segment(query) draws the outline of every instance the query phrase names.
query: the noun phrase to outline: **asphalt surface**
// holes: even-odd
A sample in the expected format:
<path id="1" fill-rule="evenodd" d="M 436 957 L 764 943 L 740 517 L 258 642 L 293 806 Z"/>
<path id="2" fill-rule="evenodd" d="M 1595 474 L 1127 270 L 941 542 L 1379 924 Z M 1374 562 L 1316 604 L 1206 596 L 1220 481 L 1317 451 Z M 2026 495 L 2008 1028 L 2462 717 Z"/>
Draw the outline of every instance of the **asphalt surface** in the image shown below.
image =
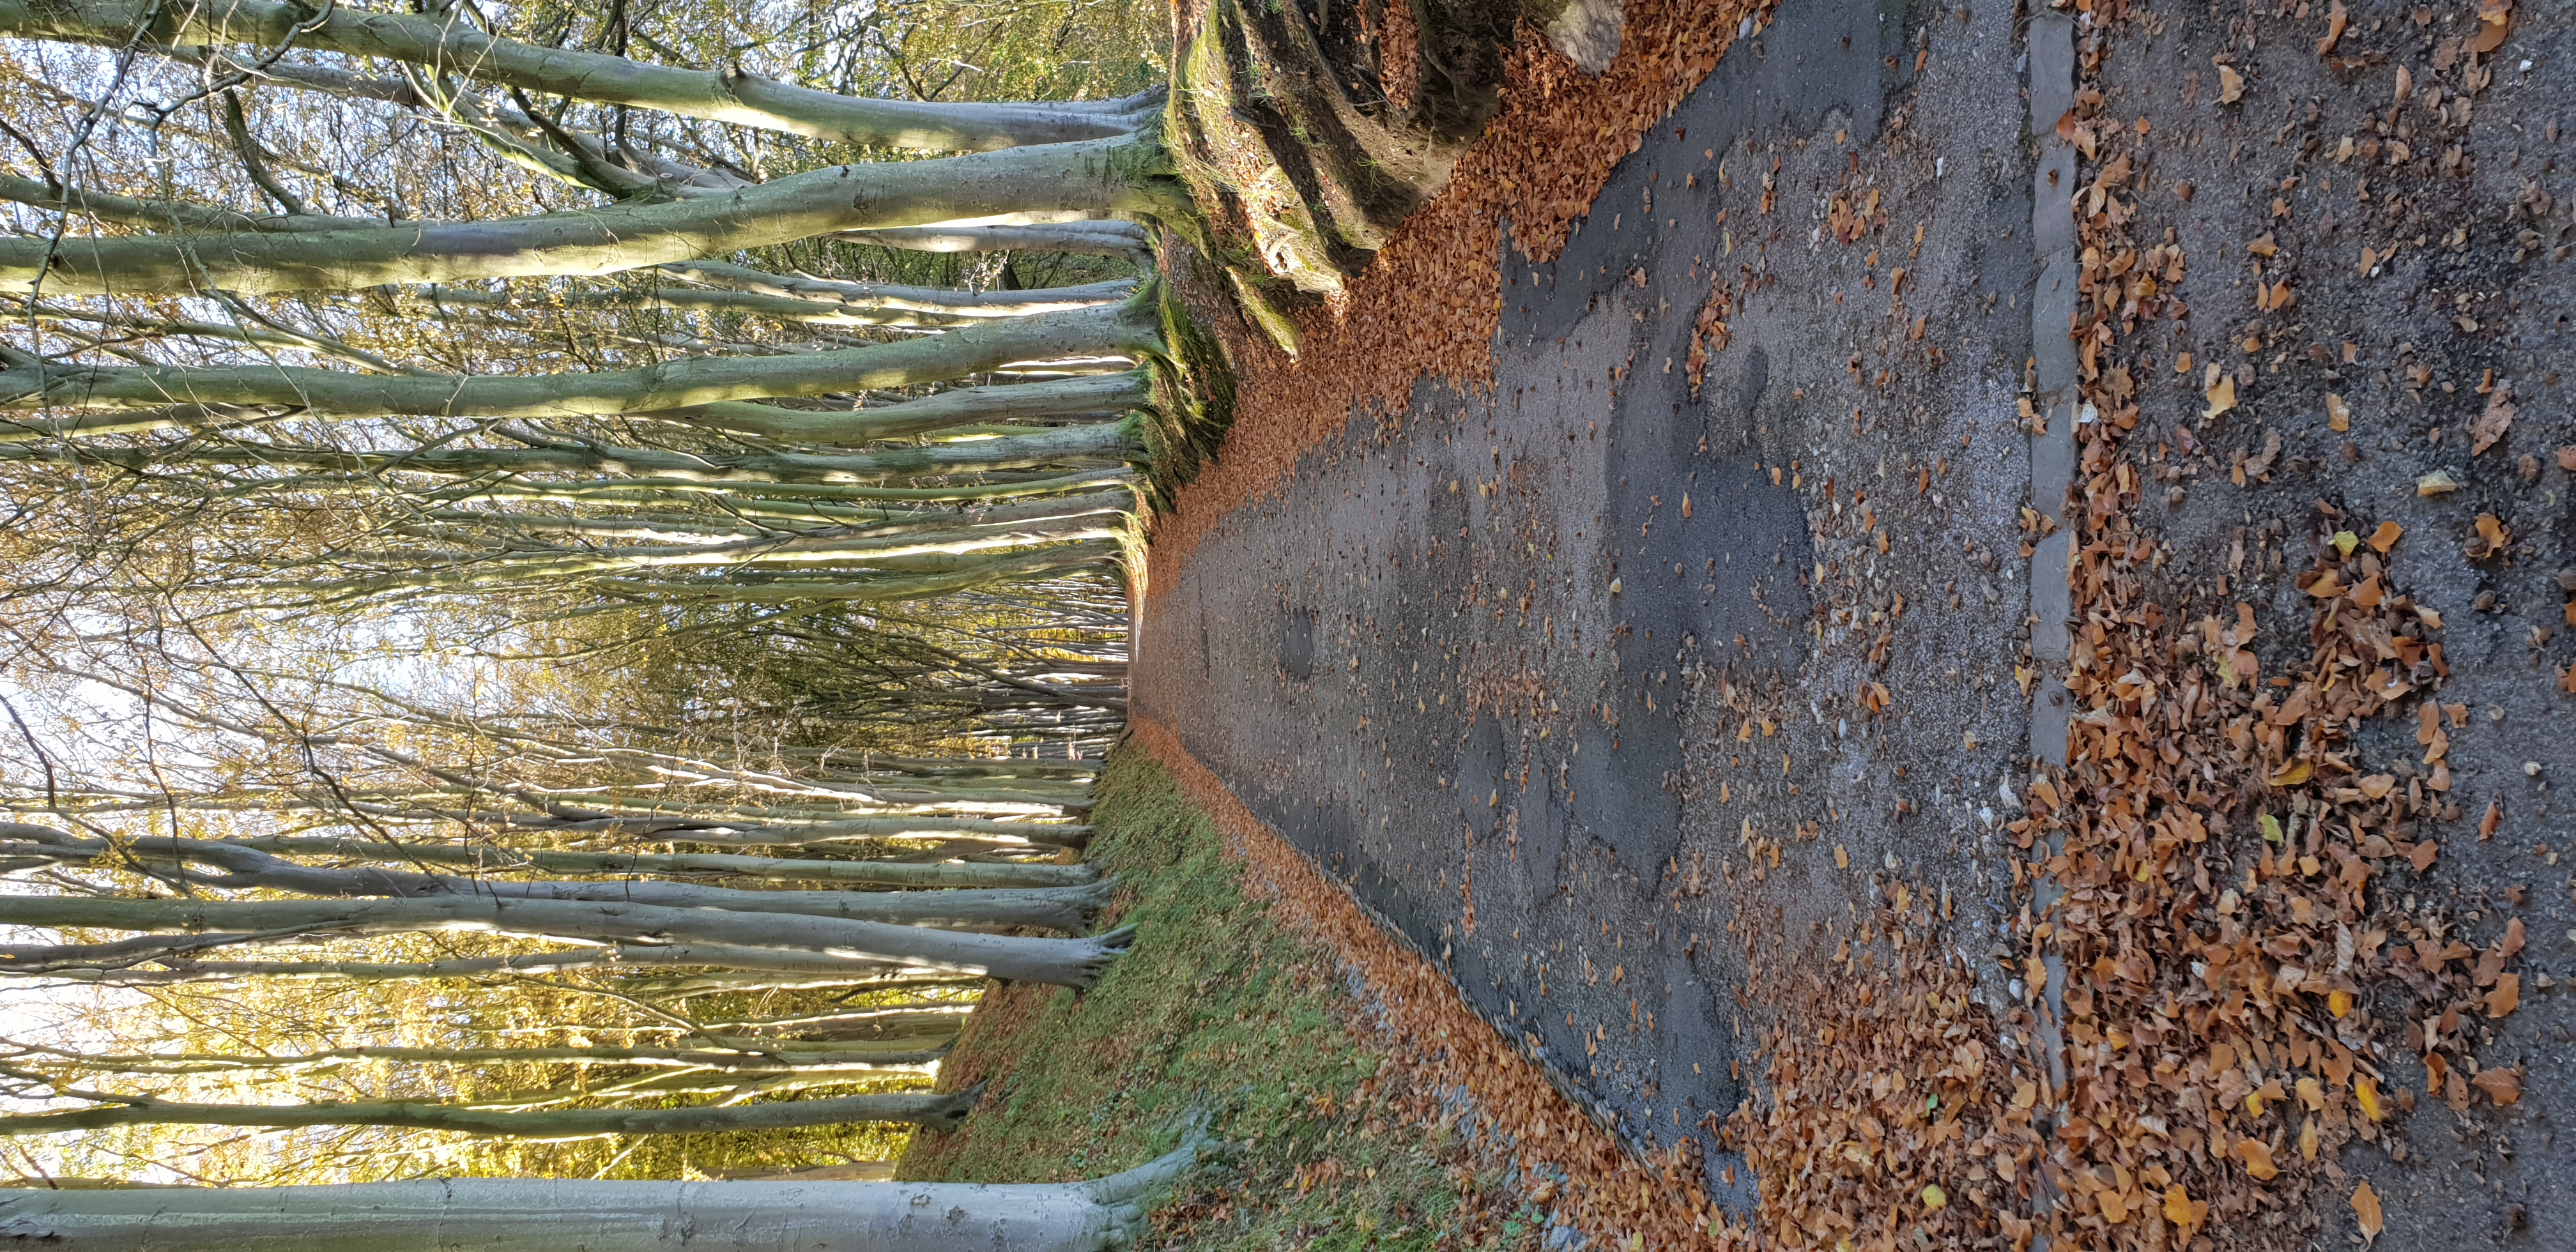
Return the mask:
<path id="1" fill-rule="evenodd" d="M 1308 454 L 1283 493 L 1234 513 L 1155 599 L 1141 633 L 1137 698 L 1268 822 L 1345 881 L 1397 931 L 1449 969 L 1476 1009 L 1543 1059 L 1565 1088 L 1640 1148 L 1700 1137 L 1715 1194 L 1742 1205 L 1751 1181 L 1703 1123 L 1740 1103 L 1767 1006 L 1739 1002 L 1745 945 L 1729 925 L 1805 945 L 1869 893 L 1867 870 L 1938 848 L 1964 899 L 1976 876 L 1950 849 L 1982 831 L 1976 804 L 2020 751 L 2025 717 L 2008 676 L 2026 597 L 1999 561 L 2027 475 L 2011 409 L 2029 316 L 1981 297 L 2027 285 L 2025 170 L 2003 137 L 1961 123 L 2017 108 L 2007 11 L 1943 30 L 1964 51 L 1918 81 L 1903 6 L 1789 4 L 1753 51 L 1742 44 L 1616 174 L 1562 256 L 1545 265 L 1505 254 L 1506 304 L 1492 390 L 1468 396 L 1426 381 L 1400 424 L 1357 418 L 1339 442 Z M 1809 204 L 1762 212 L 1764 173 L 1840 191 L 1937 218 L 1921 258 L 1876 262 L 1809 235 Z M 1899 591 L 1915 606 L 1961 597 L 1888 663 L 1949 690 L 1893 723 L 1868 721 L 1853 699 Z M 1884 383 L 1848 369 L 1852 352 L 1906 340 L 1885 280 L 1906 263 L 1908 307 L 1974 309 L 1939 369 Z M 1792 855 L 1753 892 L 1775 915 L 1731 904 L 1716 865 L 1749 838 L 1788 843 Z M 1955 536 L 1949 561 L 1881 569 L 1863 509 L 1880 526 L 1927 526 Z M 1695 318 L 1719 275 L 1733 289 L 1729 339 L 1695 396 L 1689 375 Z M 1880 604 L 1820 628 L 1816 572 L 1828 564 Z M 1865 186 L 1851 154 L 1894 145 L 1908 163 Z M 1845 872 L 1818 834 L 1827 824 L 1865 871 Z M 1935 493 L 1911 488 L 1939 460 Z"/>

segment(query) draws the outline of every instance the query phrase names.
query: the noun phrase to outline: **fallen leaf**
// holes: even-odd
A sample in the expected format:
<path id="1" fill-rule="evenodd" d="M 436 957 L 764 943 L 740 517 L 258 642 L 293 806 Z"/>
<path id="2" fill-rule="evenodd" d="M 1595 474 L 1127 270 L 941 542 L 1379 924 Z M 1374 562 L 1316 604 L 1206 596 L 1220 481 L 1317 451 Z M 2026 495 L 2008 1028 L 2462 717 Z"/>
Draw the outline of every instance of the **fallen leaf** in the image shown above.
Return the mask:
<path id="1" fill-rule="evenodd" d="M 2341 555 L 2349 557 L 2360 542 L 2359 538 L 2350 530 L 2343 530 L 2335 533 L 2330 541 Z"/>
<path id="2" fill-rule="evenodd" d="M 2306 782 L 2312 777 L 2313 765 L 2305 760 L 2295 760 L 2271 775 L 2267 780 L 2268 784 L 2275 787 L 2293 787 Z M 2271 838 L 2270 829 L 2267 828 L 2266 838 Z"/>
<path id="3" fill-rule="evenodd" d="M 2364 1115 L 2373 1123 L 2383 1120 L 2383 1109 L 2375 1081 L 2367 1077 L 2356 1078 L 2354 1088 L 2357 1102 Z"/>
<path id="4" fill-rule="evenodd" d="M 2342 0 L 2335 0 L 2329 15 L 2327 32 L 2316 46 L 2317 55 L 2324 57 L 2332 52 L 2348 25 L 2349 17 Z"/>
<path id="5" fill-rule="evenodd" d="M 2571 472 L 2576 472 L 2576 445 L 2560 447 L 2555 453 L 2555 460 L 2560 469 Z"/>
<path id="6" fill-rule="evenodd" d="M 2330 429 L 2337 432 L 2347 432 L 2350 428 L 2350 410 L 2348 404 L 2338 395 L 2330 393 L 2324 398 L 2329 418 Z"/>
<path id="7" fill-rule="evenodd" d="M 2221 89 L 2215 101 L 2221 104 L 2235 103 L 2242 98 L 2245 81 L 2242 75 L 2232 67 L 2222 65 L 2218 67 Z"/>
<path id="8" fill-rule="evenodd" d="M 2490 804 L 2479 825 L 2479 840 L 2484 841 L 2491 840 L 2503 817 L 2500 798 L 2491 798 Z"/>
<path id="9" fill-rule="evenodd" d="M 2262 1141 L 2251 1138 L 2237 1140 L 2233 1152 L 2242 1159 L 2249 1175 L 2258 1180 L 2267 1181 L 2277 1176 L 2278 1171 L 2272 1159 L 2270 1149 Z"/>
<path id="10" fill-rule="evenodd" d="M 2373 550 L 2382 554 L 2388 553 L 2402 537 L 2403 527 L 2392 521 L 2383 521 L 2373 532 L 2368 541 Z"/>
<path id="11" fill-rule="evenodd" d="M 2417 480 L 2416 487 L 2419 497 L 2430 497 L 2457 491 L 2460 485 L 2446 471 L 2436 470 L 2420 476 Z"/>
<path id="12" fill-rule="evenodd" d="M 2418 874 L 2428 871 L 2438 857 L 2438 845 L 2436 841 L 2427 840 L 2417 844 L 2409 857 L 2411 865 Z"/>
<path id="13" fill-rule="evenodd" d="M 2329 1011 L 2334 1018 L 2339 1020 L 2349 1015 L 2353 1006 L 2353 998 L 2350 992 L 2339 990 L 2329 991 L 2327 999 Z"/>
<path id="14" fill-rule="evenodd" d="M 2478 33 L 2466 44 L 2469 50 L 2482 55 L 2492 53 L 2505 41 L 2511 30 L 2513 11 L 2510 0 L 2486 0 L 2479 12 L 2480 25 Z"/>
<path id="15" fill-rule="evenodd" d="M 1947 1198 L 1945 1193 L 1938 1185 L 1927 1185 L 1921 1193 L 1923 1203 L 1927 1209 L 1938 1210 L 1947 1206 Z"/>
<path id="16" fill-rule="evenodd" d="M 2381 1201 L 2367 1181 L 2360 1182 L 2351 1197 L 2351 1203 L 2356 1215 L 2359 1227 L 2366 1239 L 2375 1240 L 2376 1235 L 2384 1229 L 2384 1217 Z"/>
<path id="17" fill-rule="evenodd" d="M 2484 453 L 2508 432 L 2516 416 L 2516 409 L 2510 399 L 2511 392 L 2508 387 L 2499 385 L 2490 395 L 2486 405 L 2473 427 L 2473 455 Z"/>
<path id="18" fill-rule="evenodd" d="M 2514 1070 L 2500 1067 L 2484 1069 L 2471 1081 L 2471 1085 L 2486 1093 L 2496 1106 L 2514 1105 L 2519 1099 L 2521 1092 L 2521 1078 Z"/>
<path id="19" fill-rule="evenodd" d="M 2499 975 L 2494 987 L 2484 998 L 2487 1016 L 2491 1019 L 2504 1017 L 2515 1011 L 2519 1002 L 2519 975 L 2507 973 Z"/>
<path id="20" fill-rule="evenodd" d="M 2184 1187 L 2178 1184 L 2168 1187 L 2163 1196 L 2162 1210 L 2167 1222 L 2181 1228 L 2186 1238 L 2205 1220 L 2209 1205 L 2204 1201 L 2193 1201 Z"/>
<path id="21" fill-rule="evenodd" d="M 2205 396 L 2210 406 L 2202 415 L 2205 422 L 2238 407 L 2233 376 L 2223 375 L 2218 382 L 2206 389 Z"/>
<path id="22" fill-rule="evenodd" d="M 2247 252 L 2267 259 L 2277 255 L 2278 249 L 2274 234 L 2270 232 L 2266 233 L 2247 244 Z"/>

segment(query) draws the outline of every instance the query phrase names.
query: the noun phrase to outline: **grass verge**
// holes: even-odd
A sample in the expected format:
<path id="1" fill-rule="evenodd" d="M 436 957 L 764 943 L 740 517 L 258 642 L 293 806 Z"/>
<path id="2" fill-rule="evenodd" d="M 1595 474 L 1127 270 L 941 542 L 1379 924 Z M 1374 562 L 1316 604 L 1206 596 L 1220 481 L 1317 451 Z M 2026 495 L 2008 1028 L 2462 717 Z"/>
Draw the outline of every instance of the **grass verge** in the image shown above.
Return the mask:
<path id="1" fill-rule="evenodd" d="M 1414 1117 L 1428 1102 L 1389 1088 L 1381 1073 L 1392 1042 L 1371 1028 L 1328 954 L 1276 924 L 1264 902 L 1246 893 L 1241 865 L 1226 854 L 1217 832 L 1148 754 L 1130 745 L 1113 754 L 1102 782 L 1091 856 L 1122 883 L 1113 923 L 1138 926 L 1136 945 L 1088 992 L 1023 984 L 997 987 L 976 1011 L 940 1079 L 941 1090 L 988 1082 L 984 1103 L 960 1131 L 915 1136 L 896 1170 L 902 1179 L 1038 1182 L 1098 1176 L 1136 1165 L 1171 1147 L 1192 1108 L 1207 1110 L 1217 1135 L 1233 1143 L 1157 1213 L 1151 1246 L 1194 1249 L 1535 1247 L 1537 1215 L 1505 1212 L 1496 1179 L 1478 1176 L 1453 1136 Z"/>

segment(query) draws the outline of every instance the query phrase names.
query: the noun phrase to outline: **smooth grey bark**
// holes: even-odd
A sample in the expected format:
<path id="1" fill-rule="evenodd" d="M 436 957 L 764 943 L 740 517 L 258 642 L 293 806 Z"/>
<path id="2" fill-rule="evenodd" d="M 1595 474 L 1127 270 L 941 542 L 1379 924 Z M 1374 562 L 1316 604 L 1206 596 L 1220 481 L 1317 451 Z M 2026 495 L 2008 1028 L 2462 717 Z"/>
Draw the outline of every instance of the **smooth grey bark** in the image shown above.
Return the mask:
<path id="1" fill-rule="evenodd" d="M 168 986 L 262 978 L 372 982 L 529 975 L 589 970 L 696 968 L 726 971 L 671 980 L 708 990 L 865 986 L 945 985 L 955 976 L 891 963 L 869 963 L 732 945 L 679 944 L 675 945 L 618 945 L 506 956 L 406 963 L 335 961 L 204 961 L 164 959 L 172 968 L 152 970 L 82 962 L 82 946 L 0 948 L 0 975 L 43 977 L 64 981 L 139 986 Z M 234 936 L 242 943 L 258 942 L 259 936 Z"/>
<path id="2" fill-rule="evenodd" d="M 249 294 L 554 275 L 600 275 L 691 260 L 848 230 L 895 228 L 982 215 L 1049 209 L 1148 213 L 1162 206 L 1155 180 L 1162 160 L 1149 142 L 1095 139 L 928 160 L 829 167 L 711 196 L 480 221 L 448 221 L 312 232 L 0 239 L 0 293 L 74 295 L 181 293 L 217 289 Z"/>
<path id="3" fill-rule="evenodd" d="M 846 919 L 602 902 L 452 896 L 319 901 L 202 901 L 0 895 L 0 924 L 178 932 L 351 934 L 469 931 L 604 942 L 721 945 L 827 960 L 897 964 L 1076 987 L 1086 986 L 1132 939 L 1126 930 L 1090 938 L 1056 939 L 987 935 Z"/>
<path id="4" fill-rule="evenodd" d="M 423 843 L 395 844 L 314 836 L 283 836 L 240 839 L 238 845 L 278 854 L 351 858 L 394 863 L 417 862 L 465 865 L 496 872 L 531 871 L 560 874 L 702 875 L 781 881 L 831 881 L 866 887 L 951 888 L 1073 887 L 1098 881 L 1099 869 L 1089 864 L 910 863 L 883 861 L 782 858 L 717 853 L 675 854 L 558 851 Z"/>
<path id="5" fill-rule="evenodd" d="M 104 840 L 60 839 L 0 844 L 0 857 L 53 856 L 64 861 L 90 861 L 116 852 L 116 864 L 198 887 L 274 890 L 316 896 L 388 896 L 408 898 L 459 895 L 507 899 L 620 902 L 680 908 L 844 918 L 913 926 L 1039 928 L 1078 933 L 1110 898 L 1114 879 L 1068 887 L 885 892 L 750 890 L 650 880 L 588 881 L 487 879 L 380 868 L 324 868 L 297 863 L 258 849 L 222 841 L 145 836 L 112 846 Z M 187 871 L 186 864 L 215 866 L 222 874 Z M 0 831 L 45 829 L 1 824 Z"/>
<path id="6" fill-rule="evenodd" d="M 570 474 L 644 475 L 701 483 L 789 483 L 852 484 L 1052 466 L 1088 460 L 1123 459 L 1140 448 L 1129 424 L 1121 421 L 1038 430 L 1026 435 L 862 454 L 756 453 L 702 456 L 624 447 L 440 448 L 402 452 L 347 452 L 233 440 L 189 450 L 83 447 L 74 459 L 142 472 L 179 465 L 294 468 L 309 471 L 369 474 L 404 472 L 443 476 Z M 44 447 L 0 443 L 0 460 L 62 459 Z"/>
<path id="7" fill-rule="evenodd" d="M 505 525 L 492 526 L 496 543 L 505 540 L 522 551 L 392 551 L 332 554 L 335 567 L 402 564 L 402 572 L 266 584 L 274 588 L 375 591 L 461 588 L 534 579 L 559 579 L 656 569 L 804 568 L 818 566 L 870 566 L 896 568 L 896 558 L 930 555 L 962 556 L 1038 544 L 1115 538 L 1123 533 L 1118 519 L 1136 507 L 1131 496 L 1060 497 L 967 513 L 932 513 L 918 521 L 701 543 L 660 543 L 593 548 L 563 547 L 529 550 L 533 537 Z M 311 561 L 299 556 L 280 563 L 302 567 Z"/>
<path id="8" fill-rule="evenodd" d="M 727 846 L 801 846 L 845 841 L 900 839 L 935 840 L 956 837 L 1008 839 L 1053 846 L 1082 847 L 1095 832 L 1090 825 L 919 816 L 839 819 L 800 825 L 733 823 L 680 816 L 602 814 L 577 819 L 525 816 L 505 819 L 518 826 L 618 836 L 631 839 Z"/>
<path id="9" fill-rule="evenodd" d="M 881 407 L 841 413 L 809 413 L 747 405 L 728 406 L 723 427 L 808 444 L 854 444 L 901 437 L 974 423 L 1001 423 L 1089 415 L 1116 415 L 1145 406 L 1152 400 L 1152 378 L 1142 369 L 1113 374 L 957 389 Z"/>
<path id="10" fill-rule="evenodd" d="M 961 1123 L 974 1104 L 974 1093 L 951 1095 L 900 1093 L 752 1104 L 655 1109 L 606 1108 L 523 1111 L 404 1101 L 321 1102 L 295 1105 L 241 1105 L 184 1103 L 137 1096 L 115 1097 L 122 1102 L 60 1112 L 0 1116 L 0 1136 L 21 1136 L 139 1125 L 199 1125 L 268 1128 L 365 1125 L 444 1130 L 480 1135 L 545 1138 L 622 1134 L 694 1133 L 807 1127 L 858 1122 L 886 1122 L 947 1127 Z"/>
<path id="11" fill-rule="evenodd" d="M 91 1055 L 56 1049 L 31 1049 L 9 1056 L 15 1060 L 64 1059 L 86 1073 L 198 1074 L 314 1068 L 352 1061 L 378 1061 L 424 1064 L 505 1064 L 524 1063 L 681 1068 L 725 1072 L 801 1069 L 824 1070 L 893 1069 L 934 1064 L 946 1051 L 945 1046 L 925 1048 L 917 1045 L 919 1030 L 902 1039 L 903 1049 L 835 1044 L 820 1045 L 785 1039 L 746 1040 L 746 1049 L 625 1047 L 433 1048 L 424 1047 L 360 1046 L 284 1055 L 169 1054 Z"/>
<path id="12" fill-rule="evenodd" d="M 49 366 L 0 370 L 0 406 L 17 409 L 159 409 L 175 404 L 265 407 L 340 419 L 404 415 L 492 418 L 553 419 L 654 412 L 758 399 L 811 397 L 943 382 L 1019 362 L 1154 351 L 1161 346 L 1155 309 L 1142 299 L 1105 306 L 996 321 L 951 333 L 859 347 L 793 355 L 688 357 L 633 369 L 534 375 L 376 375 L 272 364 L 227 368 L 164 366 Z M 0 442 L 134 431 L 114 419 L 83 416 L 0 425 Z"/>
<path id="13" fill-rule="evenodd" d="M 450 286 L 424 288 L 411 294 L 434 312 L 452 306 L 475 309 L 552 311 L 567 308 L 646 308 L 746 316 L 820 325 L 949 328 L 995 319 L 1075 310 L 1119 302 L 1135 294 L 1133 282 L 1102 283 L 1062 289 L 979 293 L 885 286 L 876 297 L 828 296 L 820 279 L 763 284 L 777 290 L 743 290 L 729 285 L 520 294 Z M 698 277 L 697 263 L 660 267 L 681 276 Z M 868 290 L 869 284 L 831 283 L 832 287 Z M 940 295 L 952 297 L 943 302 L 927 298 Z"/>
<path id="14" fill-rule="evenodd" d="M 1195 1138 L 1181 1149 L 1123 1174 L 1072 1184 L 1008 1184 L 774 1181 L 661 1182 L 461 1179 L 283 1188 L 50 1189 L 0 1192 L 0 1236 L 75 1252 L 549 1252 L 663 1252 L 684 1247 L 699 1252 L 1105 1252 L 1142 1230 L 1146 1201 L 1188 1171 L 1198 1150 Z"/>
<path id="15" fill-rule="evenodd" d="M 737 575 L 691 582 L 629 578 L 599 578 L 588 585 L 604 592 L 643 600 L 682 596 L 706 603 L 778 604 L 823 600 L 882 603 L 925 599 L 961 590 L 1053 576 L 1071 570 L 1115 562 L 1123 553 L 1118 542 L 1103 541 L 1046 547 L 1022 553 L 960 559 L 953 568 L 927 573 L 892 573 L 870 578 L 785 578 L 754 582 Z"/>
<path id="16" fill-rule="evenodd" d="M 906 250 L 942 253 L 985 253 L 1007 251 L 1055 252 L 1119 257 L 1148 251 L 1151 242 L 1142 227 L 1127 221 L 1083 221 L 1021 225 L 932 225 L 842 230 L 835 236 L 844 241 Z"/>
<path id="17" fill-rule="evenodd" d="M 779 275 L 725 262 L 700 260 L 662 266 L 664 272 L 730 291 L 853 309 L 898 310 L 958 317 L 1020 316 L 1116 302 L 1134 295 L 1137 283 L 1123 279 L 1066 288 L 977 291 L 841 281 L 801 275 Z"/>
<path id="18" fill-rule="evenodd" d="M 1155 94 L 1103 102 L 938 104 L 850 96 L 804 88 L 742 72 L 679 69 L 573 49 L 541 46 L 487 35 L 452 8 L 439 17 L 328 7 L 309 29 L 315 10 L 268 0 L 197 0 L 178 6 L 147 0 L 0 0 L 0 33 L 123 48 L 138 40 L 155 47 L 246 44 L 267 48 L 295 47 L 404 62 L 489 83 L 720 122 L 874 146 L 943 151 L 977 151 L 1116 136 L 1132 129 L 1159 100 Z"/>

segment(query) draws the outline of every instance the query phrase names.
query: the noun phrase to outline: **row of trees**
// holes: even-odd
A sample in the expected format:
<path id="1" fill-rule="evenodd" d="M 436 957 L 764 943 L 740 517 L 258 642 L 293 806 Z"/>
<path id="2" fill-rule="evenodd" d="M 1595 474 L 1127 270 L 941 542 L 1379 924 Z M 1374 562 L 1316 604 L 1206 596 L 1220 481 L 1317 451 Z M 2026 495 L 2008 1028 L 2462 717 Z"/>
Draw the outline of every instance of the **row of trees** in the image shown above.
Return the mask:
<path id="1" fill-rule="evenodd" d="M 1223 365 L 1151 276 L 1155 228 L 1195 229 L 1160 139 L 1161 93 L 1145 80 L 1091 101 L 940 100 L 903 13 L 616 4 L 601 12 L 434 1 L 408 11 L 259 0 L 0 0 L 7 234 L 0 238 L 0 688 L 14 741 L 0 751 L 0 978 L 35 1026 L 0 1044 L 0 1124 L 36 1188 L 0 1201 L 0 1232 L 108 1247 L 657 1247 L 683 1240 L 732 1247 L 1099 1247 L 1133 1228 L 1139 1200 L 1190 1153 L 1102 1182 L 1039 1189 L 643 1182 L 706 1169 L 663 1148 L 713 1130 L 758 1146 L 722 1172 L 773 1172 L 882 1154 L 887 1125 L 954 1125 L 979 1094 L 921 1090 L 987 978 L 1086 987 L 1132 936 L 1094 930 L 1114 885 L 1077 861 L 1098 753 L 1124 718 L 1124 566 L 1136 519 L 1222 431 Z M 157 1183 L 340 1182 L 254 1189 L 67 1187 L 65 1174 Z M 597 1182 L 460 1181 L 455 1173 L 578 1171 Z"/>

